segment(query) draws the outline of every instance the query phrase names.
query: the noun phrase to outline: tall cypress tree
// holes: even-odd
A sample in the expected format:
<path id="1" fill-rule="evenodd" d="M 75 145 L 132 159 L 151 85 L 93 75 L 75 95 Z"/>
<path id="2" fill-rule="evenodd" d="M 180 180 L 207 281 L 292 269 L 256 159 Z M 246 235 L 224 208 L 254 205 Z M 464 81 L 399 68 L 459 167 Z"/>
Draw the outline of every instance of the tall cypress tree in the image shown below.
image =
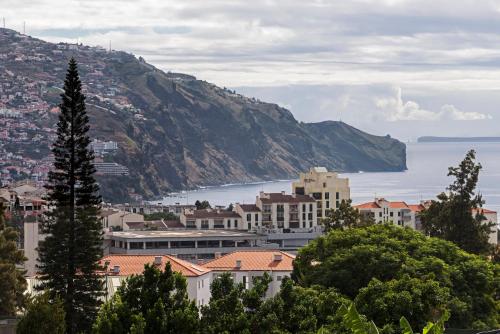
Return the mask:
<path id="1" fill-rule="evenodd" d="M 81 90 L 81 82 L 79 78 L 76 61 L 72 58 L 69 62 L 60 107 L 61 111 L 57 127 L 57 137 L 52 149 L 55 161 L 46 186 L 48 193 L 47 198 L 51 207 L 42 224 L 42 230 L 46 237 L 39 247 L 39 270 L 43 283 L 40 288 L 49 290 L 51 298 L 59 297 L 64 303 L 66 327 L 67 333 L 88 332 L 98 311 L 99 298 L 102 294 L 102 284 L 96 272 L 99 268 L 97 263 L 102 255 L 102 228 L 97 216 L 102 198 L 98 194 L 99 189 L 94 177 L 93 153 L 89 148 L 89 119 L 86 113 L 85 98 Z"/>

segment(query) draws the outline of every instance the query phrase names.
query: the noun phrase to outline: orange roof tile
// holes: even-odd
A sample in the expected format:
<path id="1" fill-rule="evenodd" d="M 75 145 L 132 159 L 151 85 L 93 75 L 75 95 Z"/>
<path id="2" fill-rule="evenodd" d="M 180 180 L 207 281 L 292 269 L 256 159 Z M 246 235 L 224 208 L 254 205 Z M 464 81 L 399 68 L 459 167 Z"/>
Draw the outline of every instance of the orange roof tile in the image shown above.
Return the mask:
<path id="1" fill-rule="evenodd" d="M 114 254 L 103 257 L 99 262 L 102 267 L 106 261 L 111 261 L 108 267 L 108 271 L 113 269 L 114 266 L 120 266 L 119 276 L 127 276 L 135 274 L 142 274 L 144 269 L 145 264 L 150 264 L 154 263 L 155 257 L 158 256 L 162 256 L 162 263 L 161 267 L 162 271 L 167 262 L 170 262 L 173 271 L 181 273 L 183 276 L 190 277 L 200 276 L 211 271 L 208 269 L 194 264 L 169 255 L 116 255 Z"/>
<path id="2" fill-rule="evenodd" d="M 401 201 L 399 202 L 389 202 L 389 206 L 390 208 L 399 209 L 403 209 L 408 208 L 408 206 L 405 202 Z"/>
<path id="3" fill-rule="evenodd" d="M 225 255 L 217 259 L 212 260 L 204 264 L 203 266 L 210 269 L 220 271 L 238 270 L 243 271 L 292 271 L 293 267 L 292 263 L 296 256 L 282 251 L 260 250 L 256 250 L 254 251 L 235 251 Z M 241 267 L 237 268 L 236 264 L 237 260 L 241 261 Z M 281 255 L 281 260 L 275 260 L 275 255 Z"/>
<path id="4" fill-rule="evenodd" d="M 484 208 L 478 208 L 476 209 L 472 209 L 472 212 L 475 213 L 482 212 L 482 214 L 493 214 L 498 212 Z"/>
<path id="5" fill-rule="evenodd" d="M 375 202 L 367 202 L 362 204 L 356 205 L 353 207 L 360 209 L 365 209 L 380 208 L 380 206 Z"/>
<path id="6" fill-rule="evenodd" d="M 408 207 L 409 207 L 411 211 L 415 212 L 419 212 L 425 209 L 423 205 L 419 204 L 415 204 L 417 205 L 408 205 Z"/>

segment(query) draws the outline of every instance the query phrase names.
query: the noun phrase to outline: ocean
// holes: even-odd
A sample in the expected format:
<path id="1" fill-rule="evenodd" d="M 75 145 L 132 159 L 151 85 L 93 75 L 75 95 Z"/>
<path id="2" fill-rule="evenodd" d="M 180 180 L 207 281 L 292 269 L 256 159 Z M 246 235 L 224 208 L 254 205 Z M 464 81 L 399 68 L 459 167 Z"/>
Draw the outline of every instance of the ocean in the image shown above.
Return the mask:
<path id="1" fill-rule="evenodd" d="M 484 207 L 500 212 L 500 143 L 408 143 L 407 148 L 407 164 L 408 170 L 403 172 L 377 172 L 343 173 L 339 175 L 350 178 L 351 196 L 355 204 L 373 200 L 376 196 L 395 201 L 400 200 L 415 204 L 424 199 L 433 199 L 452 182 L 452 177 L 447 177 L 448 167 L 458 165 L 468 150 L 475 149 L 477 153 L 476 158 L 483 166 L 479 179 L 478 189 L 486 203 Z M 197 190 L 168 194 L 161 202 L 165 204 L 183 203 L 193 203 L 197 200 L 207 200 L 213 205 L 222 205 L 226 206 L 230 203 L 255 203 L 255 199 L 260 191 L 271 192 L 291 191 L 291 180 L 279 180 L 268 182 L 262 182 L 247 184 L 234 184 L 203 188 Z"/>

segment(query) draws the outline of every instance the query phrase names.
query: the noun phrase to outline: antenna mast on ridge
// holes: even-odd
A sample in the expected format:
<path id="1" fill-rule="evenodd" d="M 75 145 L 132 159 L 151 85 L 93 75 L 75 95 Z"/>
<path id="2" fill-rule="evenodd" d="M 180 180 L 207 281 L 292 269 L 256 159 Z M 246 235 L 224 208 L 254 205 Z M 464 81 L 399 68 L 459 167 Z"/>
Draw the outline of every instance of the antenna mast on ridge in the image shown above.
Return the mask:
<path id="1" fill-rule="evenodd" d="M 23 21 L 23 33 L 25 36 L 26 32 L 26 21 Z"/>
<path id="2" fill-rule="evenodd" d="M 6 26 L 5 23 L 5 17 L 3 17 L 3 26 L 4 30 Z"/>

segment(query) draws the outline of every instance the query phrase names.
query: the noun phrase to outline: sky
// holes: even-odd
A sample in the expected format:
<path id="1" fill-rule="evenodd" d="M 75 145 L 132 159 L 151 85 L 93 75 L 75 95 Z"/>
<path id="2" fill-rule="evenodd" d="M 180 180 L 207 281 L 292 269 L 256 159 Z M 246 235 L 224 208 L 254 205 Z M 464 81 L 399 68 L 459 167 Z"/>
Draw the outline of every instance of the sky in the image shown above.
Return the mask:
<path id="1" fill-rule="evenodd" d="M 317 122 L 327 120 L 341 120 L 369 132 L 382 135 L 388 134 L 405 141 L 425 135 L 458 136 L 500 136 L 500 1 L 490 0 L 331 0 L 288 0 L 284 1 L 252 0 L 211 1 L 207 0 L 0 0 L 0 17 L 5 17 L 6 28 L 22 31 L 25 21 L 27 34 L 52 42 L 77 42 L 108 47 L 133 53 L 164 70 L 187 73 L 216 84 L 265 101 L 277 103 L 289 109 L 300 122 Z"/>

